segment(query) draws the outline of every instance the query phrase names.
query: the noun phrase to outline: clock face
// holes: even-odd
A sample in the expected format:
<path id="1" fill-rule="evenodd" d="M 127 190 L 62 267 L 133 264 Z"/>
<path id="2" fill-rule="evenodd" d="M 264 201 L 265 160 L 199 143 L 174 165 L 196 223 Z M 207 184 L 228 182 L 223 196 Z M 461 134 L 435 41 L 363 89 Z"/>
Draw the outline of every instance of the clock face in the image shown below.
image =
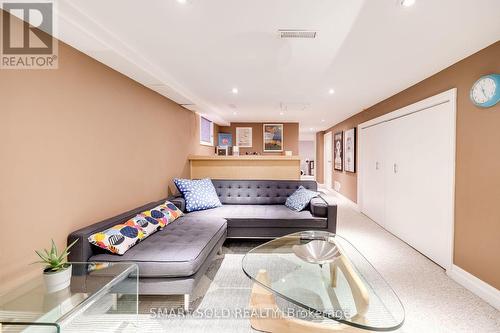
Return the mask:
<path id="1" fill-rule="evenodd" d="M 497 88 L 495 81 L 491 78 L 487 77 L 478 80 L 473 86 L 471 90 L 471 98 L 477 105 L 483 104 L 487 102 L 492 99 L 495 94 Z"/>

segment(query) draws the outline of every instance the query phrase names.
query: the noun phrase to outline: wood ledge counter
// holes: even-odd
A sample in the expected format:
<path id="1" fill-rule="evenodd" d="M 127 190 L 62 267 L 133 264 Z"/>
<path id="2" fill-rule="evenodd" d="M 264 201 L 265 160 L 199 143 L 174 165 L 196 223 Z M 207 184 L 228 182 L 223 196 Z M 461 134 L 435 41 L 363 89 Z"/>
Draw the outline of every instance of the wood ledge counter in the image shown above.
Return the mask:
<path id="1" fill-rule="evenodd" d="M 190 177 L 193 179 L 205 178 L 222 179 L 267 179 L 296 180 L 300 179 L 300 156 L 260 155 L 221 156 L 213 155 L 207 156 L 191 155 L 188 158 L 190 166 Z"/>
<path id="2" fill-rule="evenodd" d="M 300 157 L 298 156 L 271 155 L 252 155 L 228 156 L 208 155 L 204 156 L 200 155 L 189 155 L 187 159 L 191 161 L 194 160 L 296 160 L 300 161 Z"/>

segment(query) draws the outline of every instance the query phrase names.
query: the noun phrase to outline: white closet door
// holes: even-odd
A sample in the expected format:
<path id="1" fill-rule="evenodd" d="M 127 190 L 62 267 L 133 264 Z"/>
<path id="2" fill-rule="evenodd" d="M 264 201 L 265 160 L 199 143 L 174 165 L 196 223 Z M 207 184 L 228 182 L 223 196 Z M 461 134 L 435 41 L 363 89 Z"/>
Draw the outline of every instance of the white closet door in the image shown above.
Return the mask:
<path id="1" fill-rule="evenodd" d="M 409 242 L 410 229 L 412 228 L 411 214 L 414 209 L 412 205 L 413 189 L 409 187 L 408 181 L 413 177 L 411 147 L 414 140 L 414 132 L 417 131 L 412 125 L 412 120 L 408 116 L 386 122 L 386 152 L 384 165 L 385 183 L 385 225 L 386 229 L 405 241 Z"/>
<path id="2" fill-rule="evenodd" d="M 363 212 L 392 233 L 446 269 L 451 269 L 453 249 L 455 141 L 456 89 L 452 89 L 400 109 L 360 125 L 360 176 L 358 187 L 360 194 L 360 205 Z M 382 172 L 376 173 L 377 161 Z M 383 206 L 382 213 L 379 206 Z"/>
<path id="3" fill-rule="evenodd" d="M 363 195 L 362 202 L 362 212 L 379 224 L 384 226 L 385 216 L 384 162 L 385 150 L 385 123 L 376 125 L 360 130 L 360 140 L 362 148 L 361 162 L 363 163 L 363 170 L 362 191 Z"/>
<path id="4" fill-rule="evenodd" d="M 453 171 L 450 167 L 455 157 L 453 153 L 453 113 L 448 102 L 411 115 L 415 128 L 421 129 L 420 133 L 415 133 L 412 146 L 413 164 L 413 176 L 409 181 L 409 187 L 413 189 L 411 198 L 414 209 L 411 220 L 412 222 L 411 235 L 408 235 L 410 244 L 434 261 L 444 267 L 448 266 L 452 256 L 450 244 L 453 233 L 449 223 L 452 213 L 449 208 L 453 199 Z"/>
<path id="5" fill-rule="evenodd" d="M 449 226 L 450 214 L 449 209 L 453 186 L 450 182 L 450 159 L 454 159 L 451 139 L 453 119 L 449 103 L 445 103 L 388 122 L 387 161 L 388 166 L 385 171 L 386 177 L 386 228 L 443 267 L 447 267 L 451 258 L 450 245 L 452 234 Z"/>

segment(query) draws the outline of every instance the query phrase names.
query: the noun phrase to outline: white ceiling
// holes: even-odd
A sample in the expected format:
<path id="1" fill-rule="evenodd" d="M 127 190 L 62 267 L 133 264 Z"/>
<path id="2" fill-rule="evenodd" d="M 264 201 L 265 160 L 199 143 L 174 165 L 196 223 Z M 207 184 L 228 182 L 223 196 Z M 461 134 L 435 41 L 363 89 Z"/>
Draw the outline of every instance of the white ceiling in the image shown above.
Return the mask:
<path id="1" fill-rule="evenodd" d="M 500 0 L 418 0 L 412 8 L 401 7 L 396 0 L 189 0 L 185 5 L 175 0 L 66 0 L 58 2 L 58 38 L 181 104 L 195 104 L 188 107 L 221 123 L 233 121 L 299 121 L 302 133 L 322 130 L 416 83 L 500 39 Z M 278 39 L 277 29 L 305 29 L 317 31 L 317 39 Z M 230 92 L 234 86 L 240 91 L 236 96 Z M 334 95 L 327 93 L 330 88 L 336 89 Z"/>

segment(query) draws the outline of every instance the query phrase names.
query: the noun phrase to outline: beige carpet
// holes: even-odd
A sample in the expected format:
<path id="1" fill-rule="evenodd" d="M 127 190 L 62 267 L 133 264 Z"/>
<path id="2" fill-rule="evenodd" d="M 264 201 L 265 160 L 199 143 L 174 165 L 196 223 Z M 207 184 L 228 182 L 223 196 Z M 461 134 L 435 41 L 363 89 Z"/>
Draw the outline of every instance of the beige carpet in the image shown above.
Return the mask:
<path id="1" fill-rule="evenodd" d="M 383 229 L 365 216 L 357 212 L 349 203 L 329 192 L 328 200 L 335 200 L 338 205 L 338 233 L 352 242 L 366 257 L 393 288 L 400 298 L 406 310 L 406 318 L 404 326 L 396 332 L 417 333 L 500 333 L 500 312 L 449 278 L 441 268 L 406 244 Z M 245 242 L 233 241 L 226 244 L 223 255 L 217 257 L 199 287 L 192 306 L 200 310 L 216 311 L 218 309 L 228 309 L 233 310 L 247 307 L 250 293 L 251 283 L 241 270 L 241 260 L 244 253 L 259 242 Z M 215 314 L 213 319 L 164 315 L 158 316 L 158 308 L 163 311 L 182 307 L 182 299 L 178 297 L 156 297 L 141 297 L 140 305 L 139 332 L 177 332 L 196 333 L 255 332 L 250 327 L 247 319 L 225 318 L 225 314 Z M 100 319 L 95 318 L 90 322 L 82 318 L 72 325 L 75 331 L 109 332 L 134 331 L 129 318 L 122 318 L 115 316 L 111 319 L 105 315 Z"/>

